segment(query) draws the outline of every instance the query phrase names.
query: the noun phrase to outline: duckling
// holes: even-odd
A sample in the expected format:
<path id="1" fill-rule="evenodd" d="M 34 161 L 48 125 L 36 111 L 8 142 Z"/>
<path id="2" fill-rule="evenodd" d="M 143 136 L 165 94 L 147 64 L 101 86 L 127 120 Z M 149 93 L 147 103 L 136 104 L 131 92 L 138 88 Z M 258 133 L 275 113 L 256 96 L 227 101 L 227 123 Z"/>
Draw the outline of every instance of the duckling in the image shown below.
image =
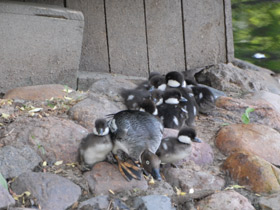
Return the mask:
<path id="1" fill-rule="evenodd" d="M 147 112 L 155 116 L 159 115 L 158 114 L 158 111 L 156 106 L 153 101 L 150 100 L 150 99 L 146 99 L 140 104 L 140 108 L 139 111 Z"/>
<path id="2" fill-rule="evenodd" d="M 162 164 L 170 163 L 174 163 L 187 157 L 191 154 L 192 146 L 192 142 L 199 142 L 197 143 L 203 142 L 198 138 L 196 136 L 196 132 L 193 128 L 187 127 L 183 127 L 179 132 L 177 137 L 169 137 L 162 139 L 162 141 L 156 153 L 157 155 L 160 159 Z"/>
<path id="3" fill-rule="evenodd" d="M 91 170 L 91 169 L 95 163 L 105 160 L 107 155 L 111 152 L 113 146 L 109 133 L 109 128 L 105 119 L 99 119 L 95 120 L 95 126 L 93 130 L 93 133 L 88 134 L 85 138 L 83 138 L 79 146 L 78 152 L 79 156 L 79 161 L 81 166 L 81 170 L 84 171 Z"/>
<path id="4" fill-rule="evenodd" d="M 184 75 L 182 73 L 174 71 L 167 73 L 165 79 L 166 79 L 166 83 L 169 89 L 174 89 L 174 88 L 178 89 L 181 93 L 183 98 L 185 98 L 187 102 L 185 104 L 185 110 L 187 110 L 189 115 L 187 121 L 186 120 L 187 125 L 192 126 L 193 126 L 194 121 L 197 114 L 198 106 L 196 103 L 194 96 L 191 89 L 187 86 L 186 87 L 186 83 L 184 79 Z"/>
<path id="5" fill-rule="evenodd" d="M 169 89 L 164 92 L 163 97 L 163 104 L 157 107 L 158 109 L 158 115 L 159 117 L 163 122 L 164 127 L 167 128 L 180 129 L 183 125 L 185 121 L 188 117 L 188 111 L 181 107 L 180 103 L 181 101 L 185 101 L 187 99 L 182 98 L 181 92 L 179 90 L 175 89 Z"/>
<path id="6" fill-rule="evenodd" d="M 140 161 L 146 171 L 152 174 L 155 179 L 162 180 L 159 171 L 159 167 L 160 161 L 158 157 L 154 154 L 157 150 L 160 144 L 162 136 L 163 131 L 163 127 L 160 121 L 155 117 L 149 113 L 135 110 L 124 110 L 113 115 L 113 117 L 110 121 L 109 126 L 111 133 L 111 137 L 113 141 L 113 149 L 112 151 L 118 163 L 121 174 L 129 181 L 133 178 L 136 179 L 141 179 L 141 175 L 140 173 L 141 169 L 137 166 L 136 161 Z M 120 159 L 119 152 L 125 152 L 129 157 L 136 164 L 130 164 Z"/>
<path id="7" fill-rule="evenodd" d="M 165 77 L 161 75 L 154 75 L 154 76 L 150 78 L 149 82 L 151 86 L 150 91 L 151 91 L 155 89 L 157 89 L 163 91 L 165 90 L 167 86 L 166 85 L 165 81 Z"/>
<path id="8" fill-rule="evenodd" d="M 126 104 L 127 109 L 132 110 L 139 110 L 140 106 L 140 105 L 144 100 L 149 98 L 150 96 L 150 92 L 146 90 L 140 89 L 122 89 L 120 93 L 124 100 L 125 106 Z"/>
<path id="9" fill-rule="evenodd" d="M 197 105 L 198 103 L 199 112 L 205 114 L 207 114 L 212 111 L 215 107 L 215 98 L 211 90 L 204 86 L 193 86 L 191 87 L 194 94 L 194 98 L 195 98 Z"/>
<path id="10" fill-rule="evenodd" d="M 163 104 L 163 94 L 164 92 L 160 90 L 156 90 L 158 89 L 151 91 L 150 94 L 150 98 L 154 103 L 157 107 L 158 106 L 162 104 Z"/>
<path id="11" fill-rule="evenodd" d="M 149 76 L 148 80 L 145 81 L 139 84 L 136 88 L 136 89 L 149 90 L 151 87 L 150 81 L 152 77 L 160 75 L 158 76 L 162 75 L 158 72 L 151 72 Z"/>

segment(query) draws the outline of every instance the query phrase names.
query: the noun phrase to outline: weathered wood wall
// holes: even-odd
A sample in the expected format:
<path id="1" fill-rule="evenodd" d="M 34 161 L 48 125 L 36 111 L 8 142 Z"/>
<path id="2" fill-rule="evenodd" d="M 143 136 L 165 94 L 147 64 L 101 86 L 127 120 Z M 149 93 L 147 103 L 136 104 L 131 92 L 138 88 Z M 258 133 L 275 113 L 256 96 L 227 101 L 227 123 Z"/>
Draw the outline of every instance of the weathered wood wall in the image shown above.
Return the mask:
<path id="1" fill-rule="evenodd" d="M 233 60 L 233 44 L 231 18 L 231 0 L 119 0 L 24 0 L 27 2 L 35 2 L 58 5 L 83 12 L 85 19 L 83 46 L 80 67 L 80 71 L 93 72 L 106 72 L 137 76 L 146 76 L 152 71 L 158 71 L 164 73 L 173 70 L 182 71 L 182 70 L 205 66 L 222 62 L 224 63 Z"/>

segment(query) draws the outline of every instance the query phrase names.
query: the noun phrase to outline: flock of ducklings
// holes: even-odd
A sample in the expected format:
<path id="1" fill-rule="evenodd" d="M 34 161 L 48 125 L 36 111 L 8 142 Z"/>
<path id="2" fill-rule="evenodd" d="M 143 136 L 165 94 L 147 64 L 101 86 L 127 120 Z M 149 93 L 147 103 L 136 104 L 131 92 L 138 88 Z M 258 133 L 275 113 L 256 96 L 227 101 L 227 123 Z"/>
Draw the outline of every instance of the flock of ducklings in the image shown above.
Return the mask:
<path id="1" fill-rule="evenodd" d="M 129 181 L 133 179 L 141 179 L 141 173 L 150 174 L 157 180 L 161 180 L 160 169 L 160 164 L 174 163 L 185 158 L 190 155 L 192 142 L 202 142 L 196 136 L 196 132 L 194 128 L 195 119 L 198 113 L 209 113 L 215 106 L 215 98 L 210 88 L 197 83 L 194 78 L 190 79 L 185 71 L 184 73 L 173 71 L 163 75 L 155 72 L 151 73 L 147 81 L 140 84 L 134 89 L 123 89 L 120 93 L 123 99 L 127 109 L 114 114 L 108 115 L 109 120 L 103 119 L 97 119 L 92 133 L 82 139 L 79 148 L 79 159 L 82 171 L 91 170 L 94 164 L 101 161 L 104 161 L 109 154 L 113 154 L 114 160 L 118 163 L 118 167 L 122 175 Z M 178 136 L 163 138 L 163 128 L 171 128 L 179 130 Z"/>

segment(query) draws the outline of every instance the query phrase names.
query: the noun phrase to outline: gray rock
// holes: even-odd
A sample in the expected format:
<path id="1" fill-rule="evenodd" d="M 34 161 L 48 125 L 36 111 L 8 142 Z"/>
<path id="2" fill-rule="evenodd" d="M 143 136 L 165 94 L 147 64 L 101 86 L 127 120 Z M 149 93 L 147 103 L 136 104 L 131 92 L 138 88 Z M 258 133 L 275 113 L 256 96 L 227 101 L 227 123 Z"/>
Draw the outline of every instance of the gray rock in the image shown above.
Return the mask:
<path id="1" fill-rule="evenodd" d="M 259 205 L 262 210 L 277 210 L 279 209 L 280 199 L 280 195 L 279 193 L 275 193 L 275 194 L 270 195 L 266 197 L 261 197 L 259 201 Z"/>
<path id="2" fill-rule="evenodd" d="M 155 181 L 155 183 L 148 186 L 150 187 L 145 191 L 147 195 L 161 195 L 170 196 L 174 195 L 175 192 L 174 191 L 171 185 L 168 183 L 164 181 Z"/>
<path id="3" fill-rule="evenodd" d="M 78 208 L 80 210 L 95 210 L 108 209 L 109 207 L 115 209 L 129 209 L 125 204 L 118 199 L 117 198 L 113 199 L 114 198 L 109 198 L 109 196 L 105 195 L 100 195 L 102 196 L 97 196 L 85 201 L 81 202 Z"/>
<path id="4" fill-rule="evenodd" d="M 149 195 L 147 196 L 139 197 L 134 200 L 134 208 L 140 210 L 175 210 L 175 209 L 172 205 L 171 200 L 169 197 L 161 195 Z"/>
<path id="5" fill-rule="evenodd" d="M 257 71 L 250 69 L 245 70 L 233 65 L 231 63 L 227 64 L 220 64 L 205 70 L 198 74 L 196 78 L 198 82 L 208 85 L 219 90 L 227 92 L 240 93 L 257 91 L 261 90 L 265 90 L 276 94 L 280 94 L 280 84 L 276 80 L 276 79 L 271 76 L 272 72 L 268 70 L 266 71 Z"/>
<path id="6" fill-rule="evenodd" d="M 79 198 L 81 191 L 80 187 L 73 183 L 67 179 L 54 174 L 44 173 L 27 172 L 20 175 L 12 184 L 12 189 L 16 194 L 20 194 L 28 190 L 37 200 L 42 209 L 51 210 L 55 209 L 58 210 L 63 210 L 69 207 L 75 203 Z"/>
<path id="7" fill-rule="evenodd" d="M 225 183 L 225 181 L 221 178 L 217 176 L 213 175 L 209 172 L 201 169 L 202 168 L 197 169 L 197 166 L 195 166 L 189 165 L 189 167 L 184 169 L 178 168 L 165 168 L 163 169 L 163 173 L 165 177 L 167 182 L 172 186 L 176 187 L 184 192 L 186 192 L 186 196 L 192 198 L 199 198 L 204 197 L 210 194 L 211 194 L 217 190 L 221 190 Z"/>
<path id="8" fill-rule="evenodd" d="M 7 208 L 15 205 L 15 200 L 13 198 L 5 188 L 0 184 L 0 209 L 5 208 Z"/>
<path id="9" fill-rule="evenodd" d="M 240 194 L 232 190 L 230 191 L 223 191 L 215 193 L 198 202 L 197 206 L 197 209 L 204 210 L 214 210 L 218 209 L 229 210 L 240 210 L 238 209 L 247 210 L 253 210 L 255 209 L 248 200 L 247 198 Z M 279 208 L 279 202 L 278 204 L 278 210 Z"/>
<path id="10" fill-rule="evenodd" d="M 264 91 L 260 91 L 258 92 L 254 92 L 254 93 L 251 97 L 252 99 L 257 100 L 261 99 L 266 101 L 271 104 L 278 113 L 280 113 L 280 98 L 279 94 L 275 94 L 270 92 Z"/>
<path id="11" fill-rule="evenodd" d="M 113 114 L 122 110 L 122 109 L 117 106 L 119 105 L 117 105 L 111 101 L 105 96 L 100 94 L 96 94 L 92 93 L 91 95 L 90 93 L 90 98 L 88 98 L 78 103 L 71 108 L 68 113 L 69 117 L 74 120 L 78 123 L 86 128 L 91 132 L 93 131 L 94 125 L 95 120 L 99 118 L 104 118 L 109 114 Z M 124 106 L 121 102 L 121 104 L 124 109 Z"/>
<path id="12" fill-rule="evenodd" d="M 12 146 L 6 146 L 2 148 L 0 148 L 0 173 L 6 178 L 10 178 L 15 177 L 25 172 L 33 170 L 35 166 L 37 166 L 42 159 L 40 157 L 37 153 L 28 146 L 24 146 L 20 148 L 16 148 Z"/>
<path id="13" fill-rule="evenodd" d="M 2 135 L 8 135 L 0 140 L 0 144 L 2 142 L 6 145 L 12 145 L 17 147 L 21 147 L 24 145 L 30 145 L 43 159 L 47 159 L 51 161 L 62 160 L 65 162 L 75 162 L 77 157 L 77 152 L 79 144 L 81 139 L 88 134 L 87 130 L 81 126 L 68 119 L 64 119 L 56 117 L 30 118 L 32 117 L 18 117 L 14 122 L 8 125 L 6 129 Z"/>

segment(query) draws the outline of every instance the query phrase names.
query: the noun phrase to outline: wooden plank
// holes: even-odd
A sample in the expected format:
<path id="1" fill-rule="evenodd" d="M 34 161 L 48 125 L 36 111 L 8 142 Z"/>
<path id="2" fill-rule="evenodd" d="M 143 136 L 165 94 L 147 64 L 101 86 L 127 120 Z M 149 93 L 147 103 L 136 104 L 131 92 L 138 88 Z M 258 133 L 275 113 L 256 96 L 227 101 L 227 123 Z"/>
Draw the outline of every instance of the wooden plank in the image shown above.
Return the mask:
<path id="1" fill-rule="evenodd" d="M 184 71 L 185 69 L 184 47 L 183 34 L 181 6 L 181 0 L 145 0 L 146 10 L 147 35 L 148 39 L 148 47 L 149 59 L 150 71 L 157 71 L 162 73 L 166 73 L 170 71 Z"/>
<path id="2" fill-rule="evenodd" d="M 205 66 L 222 62 L 225 63 L 226 61 L 226 49 L 224 11 L 224 4 L 223 0 L 203 0 L 199 1 L 195 0 L 182 0 L 183 4 L 184 23 L 185 33 L 186 62 L 188 69 Z"/>
<path id="3" fill-rule="evenodd" d="M 224 2 L 225 8 L 224 6 L 225 12 L 225 24 L 226 32 L 227 56 L 227 62 L 232 62 L 234 58 L 234 43 L 233 38 L 232 23 L 232 19 L 231 4 L 231 0 L 224 0 Z"/>
<path id="4" fill-rule="evenodd" d="M 109 51 L 111 71 L 113 73 L 117 73 L 126 75 L 139 76 L 148 76 L 147 51 L 145 30 L 144 7 L 143 0 L 107 0 L 106 3 L 106 9 L 107 23 L 108 33 Z"/>
<path id="5" fill-rule="evenodd" d="M 25 2 L 30 2 L 42 4 L 55 5 L 61 6 L 64 7 L 64 0 L 25 0 Z"/>
<path id="6" fill-rule="evenodd" d="M 80 71 L 97 72 L 109 72 L 109 67 L 108 54 L 106 32 L 105 20 L 104 7 L 104 0 L 79 0 L 81 1 L 73 0 L 67 0 L 66 4 L 68 8 L 81 11 L 83 12 L 85 21 L 83 43 L 82 52 L 80 66 Z"/>

